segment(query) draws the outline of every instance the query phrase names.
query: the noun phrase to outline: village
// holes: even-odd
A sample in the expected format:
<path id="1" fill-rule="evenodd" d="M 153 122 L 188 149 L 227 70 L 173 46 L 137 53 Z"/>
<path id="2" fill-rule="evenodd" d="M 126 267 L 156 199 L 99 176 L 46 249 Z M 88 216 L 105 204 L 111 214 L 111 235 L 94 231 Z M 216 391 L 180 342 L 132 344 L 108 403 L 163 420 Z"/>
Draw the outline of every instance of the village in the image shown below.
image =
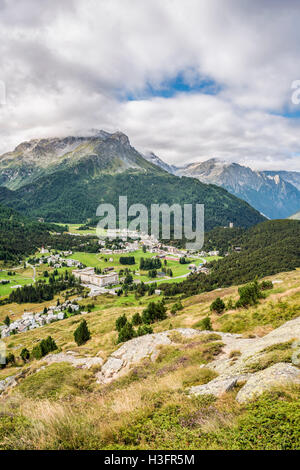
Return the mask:
<path id="1" fill-rule="evenodd" d="M 175 279 L 185 278 L 195 273 L 209 274 L 209 269 L 205 266 L 207 258 L 219 256 L 219 251 L 199 252 L 192 252 L 169 245 L 165 245 L 152 236 L 135 231 L 117 229 L 113 231 L 107 231 L 104 239 L 98 240 L 99 249 L 97 253 L 75 252 L 68 250 L 55 251 L 49 246 L 42 246 L 39 251 L 26 262 L 27 266 L 33 268 L 34 274 L 32 279 L 34 283 L 44 278 L 44 282 L 47 282 L 45 276 L 54 271 L 61 273 L 66 269 L 75 276 L 86 290 L 86 296 L 94 298 L 103 295 L 117 296 L 123 286 L 126 272 L 132 275 L 132 285 L 166 282 L 171 282 Z M 1 338 L 35 329 L 54 322 L 59 321 L 72 315 L 85 313 L 75 300 L 68 300 L 46 308 L 42 311 L 36 313 L 25 311 L 20 318 L 0 326 L 0 334 Z M 140 270 L 139 264 L 142 257 L 153 260 L 159 260 L 160 269 L 156 270 L 154 279 L 148 279 L 147 272 Z M 134 266 L 122 266 L 122 255 L 130 255 L 134 260 Z M 173 279 L 168 273 L 164 266 L 170 266 L 175 272 Z M 160 295 L 161 291 L 159 287 L 155 287 L 153 294 Z M 23 287 L 17 284 L 9 287 L 13 289 Z M 3 279 L 2 284 L 10 283 L 10 281 Z M 70 236 L 75 235 L 69 232 Z"/>
<path id="2" fill-rule="evenodd" d="M 64 303 L 49 307 L 44 309 L 44 311 L 36 313 L 30 312 L 24 312 L 21 319 L 13 321 L 8 325 L 0 326 L 1 339 L 15 334 L 22 333 L 35 329 L 54 322 L 62 320 L 66 318 L 75 314 L 84 314 L 89 312 L 81 311 L 80 307 L 76 300 L 71 301 L 67 299 Z M 80 301 L 80 298 L 76 299 Z"/>

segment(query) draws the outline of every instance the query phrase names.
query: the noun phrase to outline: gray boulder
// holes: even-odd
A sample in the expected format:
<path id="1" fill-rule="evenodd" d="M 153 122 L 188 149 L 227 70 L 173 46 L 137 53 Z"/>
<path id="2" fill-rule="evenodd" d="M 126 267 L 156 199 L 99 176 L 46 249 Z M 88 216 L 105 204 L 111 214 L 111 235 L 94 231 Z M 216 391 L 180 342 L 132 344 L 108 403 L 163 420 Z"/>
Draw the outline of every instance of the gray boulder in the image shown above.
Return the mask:
<path id="1" fill-rule="evenodd" d="M 195 395 L 207 395 L 205 394 L 213 395 L 217 397 L 229 391 L 234 388 L 237 382 L 238 377 L 225 378 L 221 378 L 217 377 L 217 378 L 204 385 L 194 386 L 189 389 L 189 393 Z"/>
<path id="2" fill-rule="evenodd" d="M 239 403 L 245 403 L 250 401 L 276 386 L 283 386 L 295 384 L 300 384 L 300 369 L 288 363 L 278 363 L 266 369 L 258 372 L 250 376 L 246 383 L 237 394 L 236 399 Z"/>
<path id="3" fill-rule="evenodd" d="M 159 353 L 159 346 L 168 345 L 172 344 L 169 334 L 176 331 L 185 337 L 191 337 L 203 332 L 189 328 L 179 328 L 175 330 L 171 330 L 160 333 L 144 335 L 133 339 L 126 342 L 117 350 L 111 354 L 111 355 L 103 366 L 100 372 L 96 374 L 97 382 L 103 384 L 108 383 L 128 373 L 131 367 L 146 358 L 150 358 L 152 361 L 156 360 Z"/>

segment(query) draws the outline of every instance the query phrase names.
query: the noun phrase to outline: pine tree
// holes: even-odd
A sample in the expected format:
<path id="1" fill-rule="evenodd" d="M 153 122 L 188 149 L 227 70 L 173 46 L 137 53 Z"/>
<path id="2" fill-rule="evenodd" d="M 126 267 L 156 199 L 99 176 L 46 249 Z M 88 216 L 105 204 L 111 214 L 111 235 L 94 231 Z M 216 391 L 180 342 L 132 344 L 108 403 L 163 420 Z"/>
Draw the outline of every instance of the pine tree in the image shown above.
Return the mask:
<path id="1" fill-rule="evenodd" d="M 23 348 L 20 354 L 20 356 L 24 363 L 28 361 L 30 358 L 30 352 L 27 350 L 29 349 Z"/>
<path id="2" fill-rule="evenodd" d="M 75 341 L 77 344 L 79 346 L 83 344 L 88 341 L 91 337 L 90 332 L 88 328 L 86 320 L 82 320 L 80 324 L 74 333 L 74 337 Z"/>
<path id="3" fill-rule="evenodd" d="M 129 340 L 133 338 L 135 336 L 135 332 L 131 323 L 130 322 L 126 322 L 126 323 L 123 327 L 119 332 L 118 339 L 118 343 L 124 342 Z"/>
<path id="4" fill-rule="evenodd" d="M 115 325 L 117 331 L 119 331 L 124 327 L 127 322 L 127 318 L 125 314 L 121 315 L 123 316 L 119 316 L 116 320 Z"/>
<path id="5" fill-rule="evenodd" d="M 217 297 L 212 303 L 210 306 L 210 310 L 213 311 L 214 311 L 219 314 L 221 314 L 225 309 L 225 304 L 223 300 L 219 297 Z"/>
<path id="6" fill-rule="evenodd" d="M 8 315 L 5 317 L 5 318 L 4 322 L 7 327 L 9 327 L 9 326 L 11 322 L 11 321 Z"/>
<path id="7" fill-rule="evenodd" d="M 134 325 L 138 325 L 142 324 L 142 319 L 139 313 L 137 312 L 133 315 L 132 320 L 132 324 Z"/>
<path id="8" fill-rule="evenodd" d="M 202 321 L 201 319 L 200 325 L 200 329 L 202 330 L 206 330 L 211 331 L 213 329 L 212 326 L 211 321 L 209 317 L 205 317 Z"/>

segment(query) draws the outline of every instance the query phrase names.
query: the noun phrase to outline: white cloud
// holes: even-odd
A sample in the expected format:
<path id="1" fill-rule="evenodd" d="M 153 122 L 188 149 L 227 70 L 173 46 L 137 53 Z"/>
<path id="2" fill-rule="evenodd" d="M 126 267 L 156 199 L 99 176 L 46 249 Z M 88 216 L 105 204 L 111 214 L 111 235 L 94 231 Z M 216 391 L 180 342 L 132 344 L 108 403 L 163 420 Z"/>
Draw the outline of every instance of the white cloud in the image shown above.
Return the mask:
<path id="1" fill-rule="evenodd" d="M 283 110 L 300 111 L 297 106 L 291 104 L 291 82 L 299 78 L 300 3 L 292 0 L 285 1 L 273 0 L 272 5 L 266 0 L 185 0 L 150 0 L 94 0 L 62 2 L 51 0 L 30 0 L 12 5 L 9 1 L 0 1 L 0 52 L 2 60 L 0 79 L 6 82 L 8 105 L 0 107 L 0 152 L 8 150 L 22 140 L 42 136 L 65 135 L 89 127 L 124 131 L 139 150 L 152 150 L 171 163 L 180 163 L 217 156 L 249 164 L 261 168 L 291 168 L 300 170 L 297 154 L 300 155 L 299 120 L 278 116 Z M 210 79 L 218 84 L 222 90 L 216 96 L 194 93 L 178 94 L 170 98 L 150 97 L 134 101 L 126 101 L 126 95 L 144 96 L 148 85 L 158 88 L 180 73 L 192 84 L 204 78 Z"/>

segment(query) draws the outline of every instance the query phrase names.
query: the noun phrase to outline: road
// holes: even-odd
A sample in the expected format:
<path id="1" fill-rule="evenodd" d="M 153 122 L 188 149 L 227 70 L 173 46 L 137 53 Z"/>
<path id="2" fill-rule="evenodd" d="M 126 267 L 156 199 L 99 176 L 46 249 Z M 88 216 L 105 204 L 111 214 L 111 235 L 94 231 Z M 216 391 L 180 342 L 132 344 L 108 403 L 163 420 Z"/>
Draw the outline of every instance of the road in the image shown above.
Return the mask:
<path id="1" fill-rule="evenodd" d="M 26 266 L 32 268 L 33 270 L 33 278 L 32 276 L 33 282 L 35 282 L 36 274 L 36 270 L 35 266 L 34 266 L 30 264 L 26 261 Z"/>

